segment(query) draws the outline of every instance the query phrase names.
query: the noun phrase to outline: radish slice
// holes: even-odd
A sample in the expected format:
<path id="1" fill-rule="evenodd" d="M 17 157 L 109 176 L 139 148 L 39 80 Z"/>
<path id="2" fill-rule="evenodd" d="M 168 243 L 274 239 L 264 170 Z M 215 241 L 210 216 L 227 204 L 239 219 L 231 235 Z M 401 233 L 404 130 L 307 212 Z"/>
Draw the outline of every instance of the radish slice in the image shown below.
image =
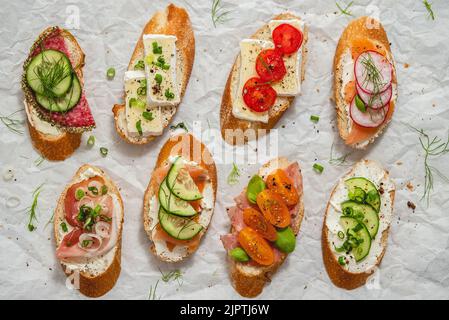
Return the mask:
<path id="1" fill-rule="evenodd" d="M 92 233 L 83 233 L 79 238 L 78 246 L 82 249 L 88 252 L 94 252 L 98 251 L 102 244 L 102 239 L 99 235 Z M 89 243 L 85 246 L 83 246 L 83 241 L 87 241 Z"/>
<path id="2" fill-rule="evenodd" d="M 392 97 L 392 87 L 391 83 L 390 85 L 386 90 L 381 93 L 377 94 L 370 94 L 365 92 L 357 83 L 356 86 L 358 95 L 360 97 L 367 107 L 374 109 L 379 109 L 387 105 L 390 101 Z"/>
<path id="3" fill-rule="evenodd" d="M 353 121 L 357 124 L 363 127 L 370 128 L 374 128 L 379 126 L 383 123 L 385 119 L 389 109 L 389 104 L 383 108 L 377 109 L 376 110 L 368 108 L 366 112 L 361 112 L 357 107 L 355 102 L 355 98 L 351 101 L 350 110 L 350 116 Z"/>
<path id="4" fill-rule="evenodd" d="M 388 59 L 377 52 L 373 51 L 365 51 L 358 56 L 354 65 L 354 71 L 356 80 L 359 87 L 368 94 L 383 92 L 391 85 L 392 77 L 392 66 Z M 377 79 L 372 79 L 377 75 Z"/>

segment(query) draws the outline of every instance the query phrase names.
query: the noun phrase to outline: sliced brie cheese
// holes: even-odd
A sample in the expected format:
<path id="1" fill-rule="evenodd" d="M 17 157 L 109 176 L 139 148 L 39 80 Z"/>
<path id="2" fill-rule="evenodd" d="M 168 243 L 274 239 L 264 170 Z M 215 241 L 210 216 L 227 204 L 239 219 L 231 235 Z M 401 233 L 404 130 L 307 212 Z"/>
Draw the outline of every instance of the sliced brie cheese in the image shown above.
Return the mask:
<path id="1" fill-rule="evenodd" d="M 144 71 L 126 71 L 124 80 L 125 84 L 126 103 L 125 107 L 126 127 L 129 136 L 134 137 L 145 137 L 151 135 L 158 135 L 162 134 L 163 127 L 160 107 L 149 107 L 146 103 L 146 94 L 143 92 L 139 92 L 141 87 L 145 85 L 146 77 Z M 140 105 L 135 103 L 134 104 L 130 103 L 131 99 L 135 99 L 141 102 Z M 144 112 L 148 112 L 145 115 L 151 115 L 150 120 L 144 117 Z M 148 90 L 148 82 L 147 84 L 147 92 Z"/>
<path id="2" fill-rule="evenodd" d="M 254 112 L 246 105 L 243 99 L 243 89 L 246 82 L 253 77 L 258 77 L 255 66 L 257 57 L 262 50 L 272 48 L 275 46 L 271 41 L 267 41 L 255 39 L 245 39 L 240 42 L 240 70 L 238 86 L 235 97 L 234 98 L 232 110 L 234 117 L 244 120 L 259 122 L 268 123 L 269 117 L 268 111 L 266 112 Z"/>
<path id="3" fill-rule="evenodd" d="M 301 69 L 302 61 L 301 46 L 298 51 L 290 55 L 284 55 L 284 63 L 287 70 L 287 73 L 282 80 L 272 85 L 279 96 L 293 96 L 299 94 L 301 90 Z M 294 27 L 299 30 L 304 34 L 304 22 L 298 19 L 292 19 L 290 20 L 272 20 L 269 22 L 269 26 L 272 33 L 275 28 L 282 24 L 288 24 Z"/>
<path id="4" fill-rule="evenodd" d="M 171 35 L 151 34 L 144 34 L 143 37 L 145 71 L 148 85 L 147 100 L 149 106 L 175 106 L 180 103 L 180 93 L 177 86 L 176 61 L 176 36 Z"/>

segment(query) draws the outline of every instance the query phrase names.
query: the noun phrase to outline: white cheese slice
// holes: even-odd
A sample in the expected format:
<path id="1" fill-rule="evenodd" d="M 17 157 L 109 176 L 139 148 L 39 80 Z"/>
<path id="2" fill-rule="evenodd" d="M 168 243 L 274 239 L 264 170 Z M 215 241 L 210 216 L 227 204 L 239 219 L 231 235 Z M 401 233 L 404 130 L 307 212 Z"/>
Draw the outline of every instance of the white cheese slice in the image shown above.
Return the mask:
<path id="1" fill-rule="evenodd" d="M 156 34 L 144 34 L 143 37 L 145 70 L 148 86 L 147 98 L 149 106 L 177 106 L 180 102 L 180 93 L 177 86 L 176 61 L 176 36 Z M 154 52 L 154 43 L 161 51 L 161 53 Z M 159 84 L 156 80 L 159 77 L 161 80 Z"/>
<path id="2" fill-rule="evenodd" d="M 268 123 L 269 117 L 268 111 L 266 112 L 254 112 L 246 105 L 243 99 L 243 88 L 248 79 L 254 77 L 258 77 L 255 66 L 257 57 L 262 50 L 272 48 L 275 46 L 271 41 L 267 41 L 255 39 L 245 39 L 240 42 L 240 69 L 238 89 L 234 98 L 232 112 L 235 117 L 244 120 L 259 122 Z"/>
<path id="3" fill-rule="evenodd" d="M 125 109 L 126 127 L 129 137 L 145 137 L 151 135 L 158 135 L 162 134 L 163 127 L 160 107 L 148 107 L 146 103 L 146 95 L 138 93 L 140 87 L 144 84 L 146 79 L 144 71 L 127 71 L 125 74 L 125 88 L 126 102 Z M 144 103 L 145 107 L 137 107 L 130 104 L 131 99 L 136 99 L 140 100 Z M 143 113 L 147 112 L 151 114 L 152 118 L 151 120 L 144 118 Z M 139 120 L 142 133 L 139 132 L 138 127 Z M 148 84 L 147 86 L 147 93 L 148 91 Z"/>
<path id="4" fill-rule="evenodd" d="M 293 96 L 299 94 L 301 91 L 301 69 L 302 61 L 301 46 L 298 51 L 290 55 L 284 55 L 284 63 L 287 70 L 287 73 L 282 80 L 272 85 L 279 96 Z M 290 20 L 272 20 L 269 22 L 269 26 L 272 33 L 275 28 L 282 24 L 288 24 L 294 27 L 299 30 L 304 34 L 304 22 L 298 19 L 292 19 Z"/>

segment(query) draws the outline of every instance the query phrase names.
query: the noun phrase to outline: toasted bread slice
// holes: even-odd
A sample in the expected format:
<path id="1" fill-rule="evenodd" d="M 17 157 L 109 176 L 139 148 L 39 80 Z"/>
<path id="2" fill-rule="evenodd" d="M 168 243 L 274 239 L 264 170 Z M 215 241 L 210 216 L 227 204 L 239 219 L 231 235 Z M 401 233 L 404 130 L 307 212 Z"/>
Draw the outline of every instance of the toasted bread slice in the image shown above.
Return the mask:
<path id="1" fill-rule="evenodd" d="M 143 222 L 146 233 L 151 242 L 150 251 L 163 261 L 168 262 L 178 262 L 186 258 L 192 254 L 197 250 L 201 239 L 205 234 L 212 218 L 215 204 L 217 188 L 217 177 L 216 168 L 212 156 L 206 146 L 199 141 L 189 133 L 172 136 L 165 144 L 160 151 L 154 170 L 144 196 L 143 213 Z M 159 221 L 157 216 L 158 204 L 157 196 L 159 188 L 155 174 L 154 174 L 157 169 L 167 165 L 169 162 L 169 157 L 179 155 L 185 159 L 194 162 L 207 171 L 210 180 L 206 185 L 203 192 L 204 200 L 210 204 L 201 212 L 203 223 L 203 228 L 199 234 L 196 242 L 192 245 L 183 245 L 179 244 L 169 249 L 164 240 L 154 238 L 154 230 Z"/>
<path id="2" fill-rule="evenodd" d="M 46 159 L 52 161 L 62 161 L 71 155 L 80 146 L 82 132 L 70 132 L 61 130 L 56 126 L 51 124 L 41 117 L 34 109 L 33 105 L 37 103 L 31 90 L 26 83 L 25 72 L 24 73 L 22 83 L 25 99 L 24 103 L 27 116 L 27 122 L 32 142 L 36 150 Z M 63 37 L 74 66 L 74 69 L 83 87 L 84 80 L 83 77 L 83 70 L 85 55 L 76 39 L 68 30 L 62 29 L 61 34 Z M 37 44 L 53 32 L 56 27 L 49 27 L 41 33 L 30 51 L 33 51 Z"/>
<path id="3" fill-rule="evenodd" d="M 270 129 L 274 127 L 284 113 L 289 107 L 293 103 L 294 97 L 278 97 L 275 104 L 269 111 L 269 119 L 268 123 L 257 122 L 242 120 L 235 117 L 232 112 L 233 101 L 238 87 L 240 67 L 240 53 L 236 59 L 227 80 L 222 99 L 220 114 L 220 119 L 221 133 L 224 140 L 228 143 L 233 145 L 237 144 L 246 143 L 251 140 L 257 139 L 261 136 L 267 133 Z M 302 58 L 301 63 L 301 82 L 305 80 L 305 65 L 307 52 L 308 30 L 307 26 L 304 26 L 303 43 L 301 49 Z M 269 26 L 267 23 L 251 36 L 252 39 L 271 40 L 271 35 Z M 283 13 L 274 17 L 273 20 L 280 20 L 301 19 L 290 13 Z M 254 135 L 250 133 L 244 135 L 244 139 L 235 139 L 233 134 L 229 134 L 229 132 L 241 132 L 244 134 L 249 128 Z M 225 134 L 227 130 L 228 135 Z"/>
<path id="4" fill-rule="evenodd" d="M 365 284 L 369 277 L 374 272 L 381 262 L 386 250 L 391 221 L 393 213 L 393 209 L 395 194 L 395 187 L 394 182 L 390 179 L 388 171 L 384 170 L 379 163 L 369 160 L 361 160 L 340 180 L 333 190 L 329 201 L 327 205 L 322 231 L 322 252 L 324 264 L 331 281 L 338 287 L 350 290 L 361 286 Z M 340 204 L 333 201 L 342 191 L 347 193 L 344 184 L 347 179 L 353 177 L 364 177 L 372 181 L 380 189 L 381 201 L 381 208 L 379 213 L 380 223 L 379 230 L 376 236 L 372 241 L 370 251 L 367 257 L 358 263 L 353 260 L 344 266 L 339 264 L 338 259 L 341 254 L 334 251 L 333 234 L 330 230 L 331 221 L 337 221 L 341 213 L 334 209 L 334 206 Z"/>
<path id="5" fill-rule="evenodd" d="M 288 255 L 284 253 L 281 253 L 281 259 L 272 265 L 270 266 L 255 266 L 239 262 L 229 257 L 231 282 L 233 286 L 239 294 L 245 297 L 256 297 L 262 292 L 266 283 L 271 282 L 272 277 L 283 263 Z M 291 164 L 288 159 L 281 157 L 280 158 L 274 159 L 265 164 L 259 169 L 258 174 L 263 178 L 264 178 L 276 169 L 285 169 Z M 300 178 L 298 182 L 300 184 L 298 191 L 300 194 L 295 222 L 291 227 L 296 236 L 299 232 L 304 213 L 303 195 L 302 188 L 302 178 L 301 171 L 298 172 Z M 231 234 L 234 230 L 231 226 Z"/>
<path id="6" fill-rule="evenodd" d="M 365 16 L 354 20 L 350 22 L 342 34 L 338 43 L 334 59 L 333 72 L 334 70 L 334 97 L 336 105 L 337 122 L 339 133 L 341 137 L 347 145 L 357 149 L 364 149 L 378 137 L 384 130 L 391 120 L 397 98 L 397 81 L 394 60 L 391 53 L 390 44 L 386 33 L 381 23 L 370 17 Z M 392 64 L 393 68 L 393 72 L 392 83 L 395 88 L 391 102 L 390 111 L 383 124 L 376 128 L 363 128 L 354 125 L 349 113 L 349 105 L 342 94 L 344 82 L 344 69 L 342 65 L 343 57 L 351 47 L 351 44 L 354 39 L 366 39 L 372 41 L 378 49 L 385 50 L 388 58 Z M 363 131 L 363 135 L 358 138 L 351 135 L 353 130 Z"/>
<path id="7" fill-rule="evenodd" d="M 102 169 L 86 164 L 80 167 L 71 181 L 62 193 L 58 201 L 54 217 L 54 235 L 57 248 L 63 239 L 61 232 L 61 224 L 64 220 L 65 214 L 65 207 L 64 202 L 68 189 L 74 184 L 92 176 L 101 176 L 104 180 L 110 194 L 114 196 L 114 205 L 118 236 L 116 245 L 110 251 L 104 255 L 96 258 L 91 258 L 85 261 L 81 261 L 72 263 L 61 261 L 61 265 L 67 276 L 75 276 L 79 273 L 79 289 L 81 293 L 89 297 L 99 297 L 105 294 L 113 288 L 119 276 L 121 269 L 121 244 L 124 215 L 124 208 L 121 196 L 117 187 Z M 77 284 L 77 279 L 75 279 L 75 284 Z"/>
<path id="8" fill-rule="evenodd" d="M 143 60 L 144 54 L 144 50 L 142 36 L 145 34 L 158 34 L 173 35 L 177 37 L 176 45 L 177 51 L 177 63 L 178 85 L 180 89 L 181 100 L 185 93 L 193 65 L 195 53 L 195 41 L 194 34 L 188 13 L 185 9 L 170 4 L 165 11 L 157 12 L 145 26 L 141 35 L 138 40 L 130 61 L 128 66 L 128 70 L 134 70 L 134 67 L 138 60 Z M 119 135 L 128 143 L 139 145 L 146 144 L 154 140 L 158 136 L 136 137 L 132 137 L 128 135 L 126 127 L 125 108 L 125 104 L 115 104 L 112 110 L 114 115 L 115 127 Z M 175 114 L 179 106 L 167 106 L 161 108 L 162 116 L 163 128 L 166 128 Z"/>

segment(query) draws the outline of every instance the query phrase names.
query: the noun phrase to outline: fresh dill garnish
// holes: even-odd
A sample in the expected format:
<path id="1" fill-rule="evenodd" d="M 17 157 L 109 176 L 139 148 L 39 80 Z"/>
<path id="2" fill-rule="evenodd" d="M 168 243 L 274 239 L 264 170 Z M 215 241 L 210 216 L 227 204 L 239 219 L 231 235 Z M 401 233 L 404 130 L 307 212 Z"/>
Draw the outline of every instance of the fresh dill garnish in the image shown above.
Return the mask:
<path id="1" fill-rule="evenodd" d="M 344 9 L 343 9 L 341 5 L 336 1 L 335 3 L 337 7 L 340 11 L 341 15 L 344 15 L 353 16 L 352 12 L 350 11 L 349 10 L 352 5 L 353 5 L 353 1 L 352 0 L 349 4 L 348 3 Z"/>
<path id="2" fill-rule="evenodd" d="M 34 160 L 34 163 L 36 167 L 39 167 L 45 160 L 46 159 L 42 156 L 39 156 L 38 158 Z"/>
<path id="3" fill-rule="evenodd" d="M 425 7 L 428 12 L 428 17 L 429 17 L 433 20 L 435 20 L 435 16 L 432 8 L 432 3 L 429 3 L 428 0 L 423 0 L 423 3 Z"/>
<path id="4" fill-rule="evenodd" d="M 29 231 L 31 232 L 35 230 L 36 228 L 34 224 L 33 223 L 37 221 L 36 213 L 38 202 L 38 198 L 42 190 L 42 188 L 43 184 L 39 186 L 34 190 L 32 195 L 33 199 L 31 206 L 26 210 L 26 212 L 29 216 L 28 224 L 27 226 Z"/>
<path id="5" fill-rule="evenodd" d="M 18 110 L 14 112 L 7 116 L 0 116 L 0 121 L 11 131 L 15 133 L 20 135 L 24 133 L 23 127 L 24 121 L 25 120 L 15 118 L 14 116 L 19 112 L 23 110 Z"/>
<path id="6" fill-rule="evenodd" d="M 159 281 L 158 279 L 154 287 L 153 286 L 152 284 L 150 287 L 148 298 L 148 300 L 160 300 L 160 297 L 156 295 L 157 285 L 158 287 Z"/>
<path id="7" fill-rule="evenodd" d="M 41 90 L 44 96 L 50 98 L 56 98 L 56 96 L 53 92 L 53 89 L 63 80 L 68 77 L 72 74 L 71 66 L 66 63 L 65 57 L 62 57 L 56 61 L 53 59 L 51 60 L 47 58 L 44 50 L 42 53 L 42 63 L 35 68 L 34 73 L 37 78 L 40 82 L 42 87 Z"/>
<path id="8" fill-rule="evenodd" d="M 178 269 L 170 271 L 166 273 L 163 273 L 161 269 L 159 267 L 159 270 L 161 274 L 161 280 L 166 283 L 172 281 L 177 281 L 179 286 L 181 286 L 183 282 L 182 281 L 182 275 L 183 277 L 182 271 Z"/>
<path id="9" fill-rule="evenodd" d="M 180 129 L 184 129 L 187 133 L 188 131 L 188 129 L 184 122 L 181 122 L 175 125 L 171 125 L 170 128 L 172 130 Z"/>
<path id="10" fill-rule="evenodd" d="M 214 26 L 216 28 L 218 24 L 223 23 L 224 23 L 229 20 L 229 16 L 228 16 L 231 11 L 229 10 L 226 11 L 222 5 L 221 0 L 212 0 L 211 14 L 211 18 Z"/>
<path id="11" fill-rule="evenodd" d="M 334 142 L 331 147 L 330 156 L 328 163 L 334 166 L 337 166 L 346 165 L 347 159 L 352 153 L 353 152 L 349 152 L 340 156 L 334 155 Z"/>
<path id="12" fill-rule="evenodd" d="M 447 139 L 448 140 L 444 141 L 436 135 L 432 138 L 422 129 L 418 129 L 414 127 L 410 126 L 409 127 L 420 134 L 419 138 L 420 144 L 424 152 L 424 164 L 425 176 L 424 191 L 421 200 L 425 199 L 428 207 L 430 204 L 430 197 L 434 187 L 434 174 L 437 174 L 444 182 L 449 183 L 449 179 L 438 169 L 430 164 L 431 158 L 441 156 L 449 152 L 449 133 Z"/>
<path id="13" fill-rule="evenodd" d="M 54 210 L 51 216 L 44 227 L 44 229 L 46 229 L 48 225 L 52 224 L 54 221 L 54 214 L 55 216 Z"/>
<path id="14" fill-rule="evenodd" d="M 234 163 L 233 162 L 233 166 L 231 171 L 227 178 L 227 183 L 230 185 L 234 185 L 238 183 L 240 175 L 240 171 L 236 164 Z"/>

